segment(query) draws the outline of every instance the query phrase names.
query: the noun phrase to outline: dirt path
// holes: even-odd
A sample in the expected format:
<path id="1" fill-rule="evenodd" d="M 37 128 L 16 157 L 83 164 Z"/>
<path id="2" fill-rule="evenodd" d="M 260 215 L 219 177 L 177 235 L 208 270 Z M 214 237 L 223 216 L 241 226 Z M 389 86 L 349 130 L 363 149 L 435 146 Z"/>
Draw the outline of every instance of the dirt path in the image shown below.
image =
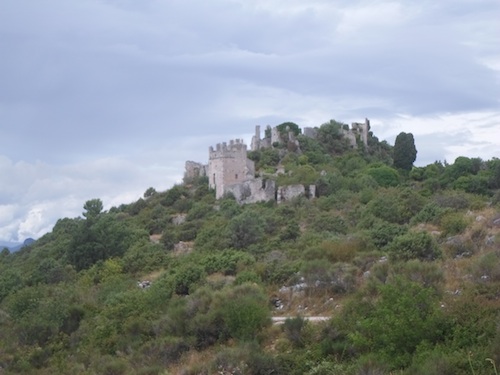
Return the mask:
<path id="1" fill-rule="evenodd" d="M 304 316 L 303 319 L 308 321 L 315 322 L 320 322 L 329 320 L 331 318 L 328 316 Z M 286 319 L 290 319 L 295 317 L 276 316 L 278 317 L 272 317 L 273 324 L 277 325 L 282 324 L 284 323 Z"/>

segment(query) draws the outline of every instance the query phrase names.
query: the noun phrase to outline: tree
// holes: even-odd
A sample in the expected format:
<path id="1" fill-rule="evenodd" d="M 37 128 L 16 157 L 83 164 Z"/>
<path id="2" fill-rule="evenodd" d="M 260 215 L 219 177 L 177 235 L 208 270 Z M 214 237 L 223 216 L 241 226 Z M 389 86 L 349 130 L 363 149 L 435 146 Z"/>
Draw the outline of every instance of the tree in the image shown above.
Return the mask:
<path id="1" fill-rule="evenodd" d="M 351 148 L 348 140 L 343 137 L 343 129 L 345 124 L 338 122 L 334 120 L 330 120 L 330 122 L 323 124 L 318 130 L 317 141 L 331 154 L 341 154 L 347 151 Z"/>
<path id="2" fill-rule="evenodd" d="M 91 199 L 93 200 L 89 200 L 85 203 L 83 208 L 87 211 L 82 214 L 89 222 L 91 222 L 95 221 L 102 212 L 103 208 L 103 204 L 101 200 L 99 199 Z"/>
<path id="3" fill-rule="evenodd" d="M 408 171 L 412 169 L 414 161 L 416 160 L 417 152 L 415 145 L 413 134 L 409 133 L 401 132 L 396 138 L 395 142 L 394 151 L 394 167 Z"/>
<path id="4" fill-rule="evenodd" d="M 286 122 L 277 126 L 278 131 L 283 135 L 286 134 L 287 128 L 295 134 L 296 136 L 300 134 L 302 132 L 301 131 L 300 127 L 296 124 L 292 122 Z"/>

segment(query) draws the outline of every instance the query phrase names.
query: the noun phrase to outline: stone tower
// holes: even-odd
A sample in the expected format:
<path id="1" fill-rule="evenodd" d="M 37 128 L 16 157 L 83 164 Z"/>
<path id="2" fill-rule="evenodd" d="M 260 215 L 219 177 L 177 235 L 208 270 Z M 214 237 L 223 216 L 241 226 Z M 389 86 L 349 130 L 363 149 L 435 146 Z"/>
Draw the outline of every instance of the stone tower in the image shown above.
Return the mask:
<path id="1" fill-rule="evenodd" d="M 221 144 L 217 144 L 215 149 L 212 147 L 209 148 L 209 154 L 208 175 L 210 188 L 215 189 L 217 199 L 222 198 L 228 186 L 235 185 L 254 178 L 255 172 L 255 167 L 253 161 L 247 159 L 247 147 L 241 139 L 231 140 L 228 145 L 226 142 Z"/>

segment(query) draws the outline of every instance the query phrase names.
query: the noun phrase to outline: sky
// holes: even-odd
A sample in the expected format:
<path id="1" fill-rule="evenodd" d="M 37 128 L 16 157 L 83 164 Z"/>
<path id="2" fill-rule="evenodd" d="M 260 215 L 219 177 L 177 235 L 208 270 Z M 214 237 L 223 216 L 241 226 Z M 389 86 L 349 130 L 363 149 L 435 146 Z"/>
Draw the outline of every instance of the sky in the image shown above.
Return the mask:
<path id="1" fill-rule="evenodd" d="M 182 181 L 186 159 L 207 163 L 209 146 L 236 138 L 250 139 L 256 125 L 274 126 L 290 120 L 301 127 L 318 126 L 332 119 L 347 123 L 369 120 L 375 136 L 392 144 L 399 132 L 413 132 L 418 153 L 416 165 L 426 165 L 438 160 L 452 163 L 457 156 L 480 157 L 486 160 L 500 156 L 500 2 L 496 0 L 186 0 L 0 0 L 0 241 L 20 242 L 29 237 L 37 238 L 50 231 L 59 218 L 81 216 L 85 201 L 100 197 L 106 209 L 139 199 L 150 186 L 161 192 Z"/>

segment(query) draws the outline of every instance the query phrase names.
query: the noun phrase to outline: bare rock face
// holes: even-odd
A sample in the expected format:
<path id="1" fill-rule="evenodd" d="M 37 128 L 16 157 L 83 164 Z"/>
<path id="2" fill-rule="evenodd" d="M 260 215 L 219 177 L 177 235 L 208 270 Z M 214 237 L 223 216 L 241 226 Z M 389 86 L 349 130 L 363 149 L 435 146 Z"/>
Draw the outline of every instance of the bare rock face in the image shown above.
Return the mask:
<path id="1" fill-rule="evenodd" d="M 194 243 L 181 241 L 174 245 L 174 253 L 177 255 L 187 254 L 191 252 L 193 249 L 193 244 Z"/>
<path id="2" fill-rule="evenodd" d="M 186 220 L 187 214 L 183 213 L 178 213 L 180 214 L 173 215 L 171 220 L 174 225 L 179 225 L 183 224 Z"/>

